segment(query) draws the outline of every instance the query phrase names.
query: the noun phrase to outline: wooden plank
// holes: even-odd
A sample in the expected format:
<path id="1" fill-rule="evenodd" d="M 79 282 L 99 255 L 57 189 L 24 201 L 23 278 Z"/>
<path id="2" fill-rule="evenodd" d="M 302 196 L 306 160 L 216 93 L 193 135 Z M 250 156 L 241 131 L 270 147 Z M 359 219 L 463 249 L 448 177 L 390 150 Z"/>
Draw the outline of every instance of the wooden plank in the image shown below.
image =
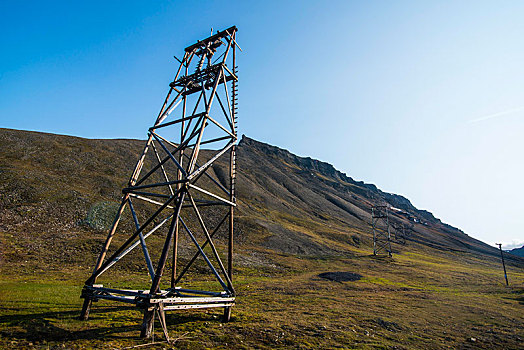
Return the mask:
<path id="1" fill-rule="evenodd" d="M 235 305 L 234 303 L 218 303 L 214 304 L 198 304 L 190 305 L 192 304 L 184 305 L 174 305 L 164 306 L 164 310 L 167 311 L 173 310 L 190 309 L 214 308 L 227 307 L 231 307 Z"/>
<path id="2" fill-rule="evenodd" d="M 237 30 L 236 26 L 232 26 L 222 31 L 218 31 L 217 34 L 211 36 L 203 40 L 196 43 L 185 48 L 185 52 L 191 52 L 205 44 L 227 36 L 228 36 L 232 35 L 229 33 L 233 33 L 237 31 Z"/>
<path id="3" fill-rule="evenodd" d="M 232 206 L 236 206 L 236 204 L 219 196 L 212 193 L 201 188 L 197 186 L 192 184 L 188 184 L 189 188 L 193 188 L 198 191 L 208 195 L 223 202 L 228 204 Z"/>
<path id="4" fill-rule="evenodd" d="M 191 120 L 195 118 L 199 118 L 206 114 L 203 112 L 201 113 L 195 114 L 191 116 L 187 117 L 185 117 L 169 122 L 157 125 L 154 126 L 149 128 L 149 131 L 153 131 L 157 129 L 183 122 L 189 120 Z"/>
<path id="5" fill-rule="evenodd" d="M 163 303 L 165 304 L 163 305 L 180 303 L 184 304 L 191 303 L 206 303 L 229 302 L 234 302 L 236 297 L 171 297 L 167 298 L 153 298 L 149 299 L 150 304 Z"/>

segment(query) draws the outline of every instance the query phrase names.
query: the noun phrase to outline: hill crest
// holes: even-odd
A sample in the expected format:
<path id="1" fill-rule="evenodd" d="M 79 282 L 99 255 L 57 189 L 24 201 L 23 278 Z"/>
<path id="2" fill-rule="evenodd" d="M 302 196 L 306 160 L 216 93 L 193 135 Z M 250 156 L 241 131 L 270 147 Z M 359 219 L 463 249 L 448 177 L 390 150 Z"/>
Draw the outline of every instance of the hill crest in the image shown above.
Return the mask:
<path id="1" fill-rule="evenodd" d="M 426 247 L 443 251 L 459 251 L 498 257 L 496 249 L 470 237 L 458 229 L 443 223 L 429 212 L 415 208 L 407 198 L 399 195 L 383 192 L 374 185 L 354 180 L 328 163 L 306 157 L 299 157 L 286 150 L 243 136 L 238 145 L 238 162 L 237 197 L 239 201 L 236 238 L 241 242 L 258 245 L 261 249 L 277 250 L 284 253 L 314 255 L 337 255 L 353 247 L 371 250 L 370 211 L 373 204 L 384 202 L 399 210 L 392 211 L 390 220 L 395 223 L 415 223 L 414 231 L 407 245 L 394 244 L 395 252 Z M 0 186 L 0 190 L 8 195 L 0 197 L 0 230 L 16 232 L 32 232 L 36 234 L 61 234 L 64 230 L 83 231 L 90 228 L 82 225 L 93 206 L 101 202 L 118 202 L 121 195 L 120 191 L 127 180 L 145 141 L 128 139 L 86 139 L 77 137 L 6 129 L 0 129 L 0 171 L 4 179 Z M 224 170 L 219 162 L 212 168 L 218 178 L 224 178 Z"/>

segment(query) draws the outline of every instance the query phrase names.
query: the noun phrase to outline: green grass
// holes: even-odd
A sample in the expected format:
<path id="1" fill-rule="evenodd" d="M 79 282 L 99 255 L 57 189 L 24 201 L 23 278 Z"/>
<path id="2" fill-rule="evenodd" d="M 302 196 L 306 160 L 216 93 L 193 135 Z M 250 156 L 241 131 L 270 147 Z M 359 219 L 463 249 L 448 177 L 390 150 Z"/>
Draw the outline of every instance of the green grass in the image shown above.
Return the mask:
<path id="1" fill-rule="evenodd" d="M 168 314 L 169 333 L 174 338 L 180 338 L 176 343 L 176 348 L 189 349 L 218 348 L 266 348 L 351 348 L 374 349 L 398 347 L 406 349 L 460 347 L 474 346 L 480 348 L 518 348 L 524 338 L 524 319 L 522 315 L 524 272 L 511 270 L 510 276 L 514 282 L 512 287 L 505 287 L 500 280 L 489 280 L 491 274 L 496 275 L 497 266 L 469 269 L 470 261 L 452 263 L 446 260 L 439 264 L 423 254 L 410 254 L 397 255 L 392 259 L 373 258 L 365 254 L 349 257 L 326 259 L 279 255 L 274 256 L 281 266 L 291 268 L 295 273 L 286 273 L 278 269 L 262 273 L 250 267 L 239 269 L 235 277 L 238 296 L 231 323 L 224 324 L 221 320 L 221 310 L 174 312 Z M 138 337 L 141 315 L 137 310 L 106 301 L 95 303 L 89 321 L 78 321 L 81 303 L 79 296 L 85 274 L 65 270 L 65 276 L 58 272 L 31 274 L 6 274 L 0 285 L 0 346 L 4 348 L 122 348 L 147 342 Z M 327 271 L 347 271 L 360 273 L 364 276 L 360 281 L 339 283 L 320 279 L 317 274 Z M 127 273 L 116 277 L 130 285 L 147 282 L 143 275 L 134 276 Z M 462 284 L 454 281 L 454 273 L 468 271 Z M 153 345 L 148 348 L 170 348 L 166 343 Z M 155 334 L 156 340 L 162 339 L 158 324 Z M 199 287 L 209 287 L 208 282 L 200 282 Z M 438 273 L 439 279 L 433 278 Z"/>
<path id="2" fill-rule="evenodd" d="M 522 263 L 514 259 L 507 264 L 511 287 L 505 287 L 497 251 L 450 228 L 412 208 L 407 210 L 420 219 L 429 220 L 429 225 L 416 225 L 413 238 L 428 245 L 409 240 L 406 246 L 395 244 L 393 259 L 372 256 L 369 216 L 370 206 L 384 194 L 329 171 L 321 172 L 314 169 L 318 164 L 291 155 L 271 156 L 282 152 L 252 141 L 238 147 L 238 202 L 235 238 L 235 286 L 238 296 L 231 323 L 221 323 L 221 310 L 182 311 L 168 313 L 169 334 L 178 341 L 174 345 L 156 344 L 146 348 L 301 349 L 432 349 L 451 348 L 520 349 L 524 338 L 524 273 Z M 138 337 L 142 315 L 137 309 L 106 301 L 95 302 L 88 322 L 78 320 L 81 306 L 80 291 L 91 271 L 106 234 L 102 225 L 89 225 L 90 212 L 101 202 L 120 202 L 121 191 L 143 148 L 143 141 L 123 140 L 88 140 L 63 136 L 1 129 L 0 134 L 0 191 L 0 349 L 49 349 L 124 348 L 149 342 Z M 98 280 L 106 286 L 148 288 L 149 278 L 138 248 L 122 260 Z M 318 278 L 319 273 L 334 271 L 354 272 L 364 276 L 360 281 L 339 283 Z M 187 281 L 192 287 L 211 288 L 210 277 L 197 274 L 206 266 L 199 262 Z M 166 236 L 154 234 L 147 243 L 154 261 L 158 258 Z M 124 234 L 113 238 L 116 246 L 128 237 L 134 224 L 127 220 L 121 224 Z M 325 196 L 338 198 L 356 211 L 351 213 L 330 202 Z M 225 236 L 217 235 L 216 243 L 220 252 L 225 251 Z M 182 262 L 189 260 L 191 251 L 182 249 L 179 256 Z M 152 208 L 145 206 L 139 215 L 141 220 L 150 214 Z M 157 323 L 154 340 L 162 339 Z M 189 245 L 187 238 L 181 238 L 181 248 Z M 186 222 L 195 224 L 195 218 L 190 216 Z"/>

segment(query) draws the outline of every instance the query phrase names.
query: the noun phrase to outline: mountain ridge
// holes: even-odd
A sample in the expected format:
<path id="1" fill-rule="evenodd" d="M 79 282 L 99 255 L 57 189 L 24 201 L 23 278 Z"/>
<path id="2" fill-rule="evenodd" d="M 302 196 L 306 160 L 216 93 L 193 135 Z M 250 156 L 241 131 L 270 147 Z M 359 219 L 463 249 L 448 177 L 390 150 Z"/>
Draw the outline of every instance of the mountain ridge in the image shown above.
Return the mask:
<path id="1" fill-rule="evenodd" d="M 508 253 L 512 254 L 517 256 L 524 257 L 524 246 L 523 246 L 519 248 L 515 248 L 508 251 Z"/>
<path id="2" fill-rule="evenodd" d="M 408 199 L 402 196 L 381 191 L 376 185 L 354 180 L 328 163 L 307 157 L 300 157 L 284 149 L 243 136 L 238 144 L 237 213 L 237 240 L 259 242 L 261 249 L 275 249 L 284 253 L 314 255 L 339 254 L 351 245 L 371 248 L 370 213 L 373 204 L 386 203 L 401 210 L 391 210 L 390 221 L 394 224 L 414 224 L 414 230 L 409 239 L 411 246 L 432 247 L 436 249 L 479 253 L 495 257 L 499 254 L 495 248 L 468 236 L 460 230 L 442 222 L 427 211 L 415 208 Z M 96 203 L 107 201 L 118 202 L 131 170 L 143 147 L 144 141 L 131 139 L 88 139 L 72 136 L 0 128 L 0 170 L 5 180 L 0 186 L 0 190 L 9 195 L 0 198 L 0 230 L 55 232 L 66 229 L 82 231 L 87 228 L 81 225 Z M 227 182 L 225 174 L 227 167 L 222 160 L 212 166 L 216 177 Z M 394 252 L 412 248 L 394 241 Z M 203 156 L 211 153 L 204 151 Z M 397 233 L 392 229 L 394 238 Z"/>
<path id="3" fill-rule="evenodd" d="M 409 199 L 402 195 L 383 191 L 379 189 L 377 185 L 355 180 L 343 172 L 336 169 L 332 164 L 309 157 L 302 157 L 294 154 L 288 150 L 271 144 L 253 139 L 243 134 L 238 146 L 246 144 L 252 146 L 258 147 L 260 149 L 266 150 L 267 154 L 291 160 L 296 164 L 310 170 L 318 171 L 324 175 L 331 176 L 341 181 L 364 188 L 361 193 L 366 194 L 368 198 L 374 198 L 373 195 L 376 194 L 384 196 L 387 202 L 392 203 L 394 207 L 405 210 L 414 210 L 429 221 L 439 222 L 448 226 L 453 229 L 464 232 L 458 228 L 442 222 L 440 219 L 435 217 L 432 212 L 423 209 L 419 209 L 414 206 Z"/>

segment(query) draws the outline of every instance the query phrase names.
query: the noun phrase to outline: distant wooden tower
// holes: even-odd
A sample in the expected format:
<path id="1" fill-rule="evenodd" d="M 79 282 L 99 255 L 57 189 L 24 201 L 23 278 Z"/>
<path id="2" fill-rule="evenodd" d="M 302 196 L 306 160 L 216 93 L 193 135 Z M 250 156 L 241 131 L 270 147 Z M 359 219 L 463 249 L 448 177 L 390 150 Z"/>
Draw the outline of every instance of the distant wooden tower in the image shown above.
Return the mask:
<path id="1" fill-rule="evenodd" d="M 391 237 L 389 221 L 389 214 L 387 205 L 374 205 L 371 210 L 371 220 L 373 235 L 373 254 L 378 255 L 382 253 L 387 253 L 390 257 L 392 256 L 391 241 Z"/>
<path id="2" fill-rule="evenodd" d="M 394 230 L 394 233 L 395 241 L 400 244 L 405 245 L 408 238 L 411 234 L 412 232 L 414 227 L 413 223 L 397 222 L 399 223 L 390 223 Z"/>
<path id="3" fill-rule="evenodd" d="M 158 115 L 148 131 L 147 141 L 132 173 L 128 185 L 122 190 L 123 196 L 118 212 L 100 253 L 92 274 L 85 283 L 81 296 L 84 300 L 81 318 L 87 321 L 92 302 L 101 299 L 133 304 L 144 311 L 141 336 L 150 338 L 155 315 L 159 318 L 164 334 L 168 338 L 165 316 L 167 310 L 202 308 L 224 308 L 224 317 L 227 322 L 236 299 L 232 281 L 233 257 L 233 219 L 235 203 L 235 147 L 237 140 L 236 116 L 237 112 L 237 93 L 236 38 L 237 28 L 232 26 L 186 48 L 177 71 Z M 97 279 L 140 245 L 151 283 L 142 290 L 134 289 L 107 288 L 95 283 Z M 211 291 L 194 286 L 186 276 L 189 269 L 198 260 L 206 266 L 218 289 Z M 182 258 L 179 254 L 181 235 L 187 235 L 187 241 L 194 249 L 193 253 Z M 162 242 L 156 252 L 145 241 L 152 235 Z M 164 271 L 170 260 L 169 284 L 162 286 Z M 221 246 L 212 240 L 225 231 Z M 223 264 L 219 249 L 226 251 L 227 263 Z M 118 280 L 111 280 L 112 285 L 118 284 Z M 158 257 L 156 264 L 150 256 Z"/>

